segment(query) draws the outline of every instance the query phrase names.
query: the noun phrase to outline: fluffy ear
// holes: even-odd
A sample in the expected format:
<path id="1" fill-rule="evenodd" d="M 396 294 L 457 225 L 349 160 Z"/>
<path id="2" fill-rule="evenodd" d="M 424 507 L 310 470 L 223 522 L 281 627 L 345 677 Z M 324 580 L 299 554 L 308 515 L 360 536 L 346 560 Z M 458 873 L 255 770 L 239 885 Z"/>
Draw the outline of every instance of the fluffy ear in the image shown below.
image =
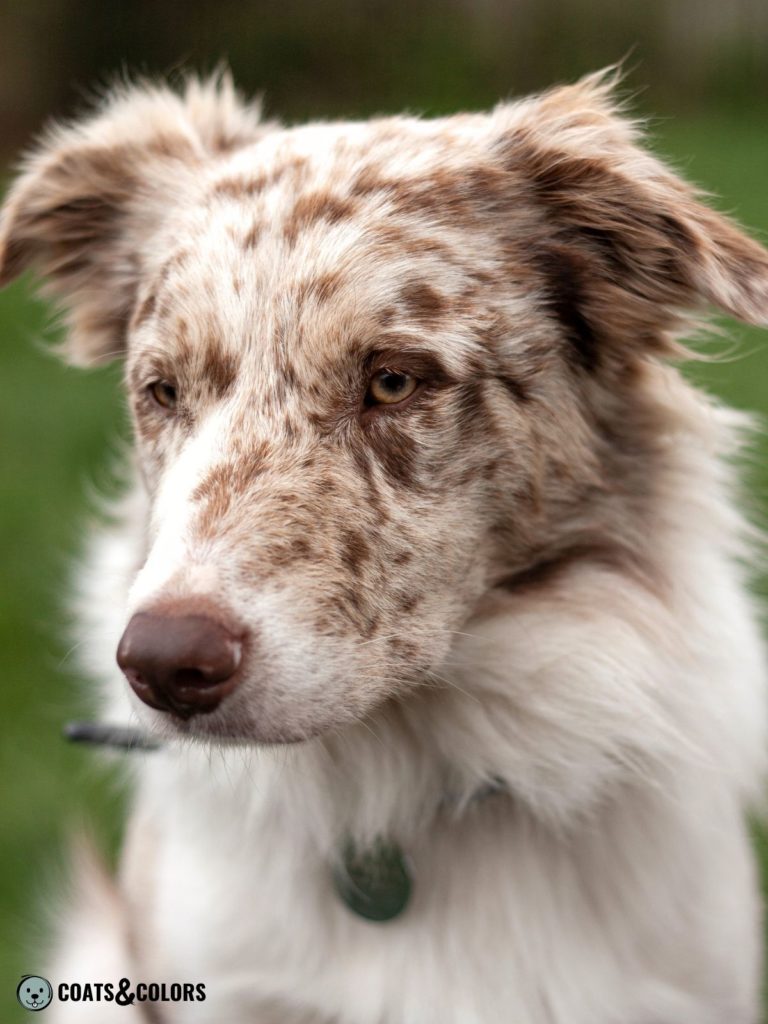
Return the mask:
<path id="1" fill-rule="evenodd" d="M 204 81 L 189 80 L 180 95 L 164 87 L 143 86 L 125 87 L 112 94 L 100 111 L 79 123 L 52 128 L 26 161 L 0 212 L 0 287 L 31 266 L 45 279 L 44 292 L 58 299 L 65 312 L 68 333 L 63 352 L 72 363 L 88 365 L 114 358 L 124 350 L 126 329 L 135 301 L 142 251 L 179 190 L 203 160 L 254 141 L 264 130 L 257 107 L 242 105 L 226 74 Z"/>
<path id="2" fill-rule="evenodd" d="M 506 166 L 518 174 L 542 214 L 536 255 L 548 278 L 551 306 L 566 326 L 584 364 L 595 365 L 606 352 L 628 352 L 627 346 L 671 353 L 673 335 L 684 323 L 684 312 L 711 305 L 749 323 L 768 325 L 768 253 L 730 220 L 702 204 L 699 193 L 638 144 L 638 126 L 622 116 L 614 97 L 615 73 L 592 75 L 573 86 L 558 88 L 516 107 L 499 108 L 496 116 L 506 120 L 499 141 Z"/>

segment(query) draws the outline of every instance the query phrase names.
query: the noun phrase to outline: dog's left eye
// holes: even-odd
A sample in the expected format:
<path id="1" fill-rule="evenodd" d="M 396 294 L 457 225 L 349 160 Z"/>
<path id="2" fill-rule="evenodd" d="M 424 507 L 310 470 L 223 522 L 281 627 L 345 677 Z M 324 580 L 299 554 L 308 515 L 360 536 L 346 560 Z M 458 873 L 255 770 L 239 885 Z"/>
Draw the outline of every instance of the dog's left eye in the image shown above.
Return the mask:
<path id="1" fill-rule="evenodd" d="M 178 398 L 177 390 L 176 386 L 169 382 L 164 380 L 157 380 L 148 385 L 147 392 L 156 404 L 168 410 L 172 410 L 176 407 Z"/>
<path id="2" fill-rule="evenodd" d="M 393 369 L 386 368 L 377 372 L 370 380 L 365 401 L 366 405 L 395 405 L 404 401 L 414 393 L 418 385 L 418 381 L 412 375 Z"/>

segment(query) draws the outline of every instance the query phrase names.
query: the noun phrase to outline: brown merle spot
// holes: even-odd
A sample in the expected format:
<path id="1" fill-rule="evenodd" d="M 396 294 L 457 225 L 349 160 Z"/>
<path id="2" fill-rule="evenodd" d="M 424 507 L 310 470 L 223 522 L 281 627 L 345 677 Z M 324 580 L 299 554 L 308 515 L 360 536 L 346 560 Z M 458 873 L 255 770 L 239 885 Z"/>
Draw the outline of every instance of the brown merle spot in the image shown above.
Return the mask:
<path id="1" fill-rule="evenodd" d="M 293 551 L 297 558 L 302 559 L 307 559 L 312 557 L 313 551 L 311 544 L 306 538 L 299 536 L 292 540 Z"/>
<path id="2" fill-rule="evenodd" d="M 371 554 L 368 542 L 362 531 L 355 529 L 347 529 L 342 532 L 342 561 L 353 573 L 357 573 L 361 565 L 369 559 Z"/>
<path id="3" fill-rule="evenodd" d="M 424 236 L 412 236 L 406 238 L 402 244 L 402 251 L 406 254 L 422 259 L 426 256 L 433 256 L 455 266 L 461 265 L 461 257 L 452 247 L 436 239 Z"/>
<path id="4" fill-rule="evenodd" d="M 387 642 L 392 651 L 397 654 L 410 661 L 415 660 L 419 654 L 419 648 L 417 644 L 404 637 L 397 635 L 387 637 Z"/>
<path id="5" fill-rule="evenodd" d="M 266 175 L 247 176 L 239 175 L 222 179 L 215 183 L 211 191 L 211 195 L 216 198 L 225 198 L 244 199 L 253 197 L 261 193 L 270 183 L 270 178 Z"/>
<path id="6" fill-rule="evenodd" d="M 489 415 L 486 403 L 486 382 L 480 378 L 464 382 L 457 390 L 456 396 L 457 406 L 457 416 L 463 433 L 479 425 L 486 431 L 493 432 L 493 418 Z"/>
<path id="7" fill-rule="evenodd" d="M 489 480 L 495 479 L 502 464 L 502 460 L 498 458 L 494 458 L 485 463 L 482 468 L 482 475 L 484 479 Z"/>
<path id="8" fill-rule="evenodd" d="M 203 358 L 202 371 L 203 379 L 219 398 L 224 396 L 233 385 L 237 375 L 238 361 L 232 354 L 226 351 L 216 339 L 209 339 L 203 347 Z"/>
<path id="9" fill-rule="evenodd" d="M 498 212 L 501 200 L 509 190 L 509 175 L 501 168 L 489 166 L 457 171 L 440 170 L 422 177 L 404 180 L 392 184 L 389 194 L 396 209 L 409 216 L 427 215 L 442 222 L 465 223 L 476 222 L 479 215 L 493 214 Z"/>
<path id="10" fill-rule="evenodd" d="M 296 288 L 296 294 L 297 302 L 303 303 L 309 300 L 315 300 L 321 302 L 327 301 L 335 295 L 344 283 L 344 275 L 338 272 L 328 272 L 305 280 L 299 283 Z"/>
<path id="11" fill-rule="evenodd" d="M 400 293 L 400 299 L 408 316 L 427 326 L 431 326 L 438 322 L 446 311 L 447 303 L 445 298 L 435 289 L 425 282 L 415 281 L 405 286 Z"/>
<path id="12" fill-rule="evenodd" d="M 422 599 L 420 595 L 411 592 L 399 595 L 397 602 L 398 610 L 402 613 L 406 614 L 411 612 L 420 604 Z"/>
<path id="13" fill-rule="evenodd" d="M 354 196 L 367 197 L 375 193 L 389 190 L 393 186 L 391 182 L 381 176 L 380 170 L 370 167 L 365 167 L 358 172 L 353 180 L 350 189 L 350 193 Z"/>
<path id="14" fill-rule="evenodd" d="M 529 402 L 531 397 L 530 384 L 522 377 L 515 377 L 509 374 L 502 374 L 498 378 L 501 384 L 517 403 L 524 404 Z"/>
<path id="15" fill-rule="evenodd" d="M 339 488 L 335 479 L 330 476 L 325 476 L 320 478 L 319 483 L 319 492 L 325 495 L 330 495 L 338 493 Z"/>
<path id="16" fill-rule="evenodd" d="M 375 227 L 375 229 L 372 233 L 375 240 L 380 246 L 388 250 L 401 250 L 408 239 L 412 237 L 404 227 L 387 222 Z"/>
<path id="17" fill-rule="evenodd" d="M 198 535 L 206 536 L 216 532 L 224 518 L 231 508 L 234 500 L 250 485 L 254 478 L 264 469 L 268 446 L 262 444 L 230 461 L 221 463 L 211 469 L 207 476 L 193 491 L 191 497 L 193 502 L 199 502 L 202 507 L 195 526 Z"/>
<path id="18" fill-rule="evenodd" d="M 341 588 L 341 593 L 339 599 L 340 604 L 348 610 L 353 610 L 359 612 L 365 612 L 365 607 L 363 601 L 362 595 L 357 587 L 353 586 Z"/>
<path id="19" fill-rule="evenodd" d="M 320 221 L 324 221 L 330 224 L 335 224 L 351 216 L 356 211 L 356 204 L 348 199 L 342 199 L 327 192 L 314 192 L 302 196 L 298 199 L 284 225 L 283 232 L 285 237 L 289 242 L 294 243 L 300 232 Z"/>
<path id="20" fill-rule="evenodd" d="M 413 437 L 390 418 L 378 417 L 370 425 L 368 432 L 369 444 L 376 460 L 390 480 L 398 486 L 416 487 L 416 478 L 418 447 Z"/>
<path id="21" fill-rule="evenodd" d="M 248 230 L 242 238 L 241 243 L 243 249 L 248 250 L 256 248 L 261 238 L 263 231 L 263 225 L 259 222 L 255 222 Z"/>
<path id="22" fill-rule="evenodd" d="M 375 634 L 378 628 L 380 621 L 380 616 L 375 612 L 369 614 L 367 620 L 361 630 L 361 635 L 366 639 L 372 638 Z"/>

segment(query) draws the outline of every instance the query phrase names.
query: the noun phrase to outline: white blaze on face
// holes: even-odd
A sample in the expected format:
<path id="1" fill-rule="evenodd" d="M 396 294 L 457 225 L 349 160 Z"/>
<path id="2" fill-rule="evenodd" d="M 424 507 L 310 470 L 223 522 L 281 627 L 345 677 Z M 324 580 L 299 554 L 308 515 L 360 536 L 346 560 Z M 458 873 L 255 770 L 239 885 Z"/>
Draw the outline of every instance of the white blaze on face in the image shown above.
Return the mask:
<path id="1" fill-rule="evenodd" d="M 203 596 L 215 592 L 219 583 L 219 574 L 211 554 L 211 541 L 192 540 L 191 527 L 196 507 L 192 499 L 193 492 L 223 455 L 222 438 L 226 436 L 226 416 L 220 408 L 211 413 L 185 443 L 180 453 L 170 463 L 161 481 L 153 506 L 150 527 L 150 550 L 147 560 L 135 579 L 129 594 L 129 615 L 170 594 L 172 586 L 174 596 Z"/>

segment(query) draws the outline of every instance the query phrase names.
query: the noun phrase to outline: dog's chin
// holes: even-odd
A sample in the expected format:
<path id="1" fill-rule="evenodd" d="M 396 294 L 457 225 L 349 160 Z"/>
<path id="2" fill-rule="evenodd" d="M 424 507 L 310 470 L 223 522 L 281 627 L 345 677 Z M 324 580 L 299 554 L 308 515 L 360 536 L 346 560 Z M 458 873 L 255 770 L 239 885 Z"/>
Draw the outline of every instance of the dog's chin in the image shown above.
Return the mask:
<path id="1" fill-rule="evenodd" d="M 152 735 L 163 741 L 169 742 L 185 740 L 218 746 L 267 746 L 299 744 L 335 730 L 352 720 L 352 716 L 346 715 L 335 716 L 325 715 L 319 717 L 291 721 L 288 716 L 263 714 L 248 716 L 228 713 L 224 708 L 208 714 L 196 714 L 186 719 L 171 712 L 151 710 L 147 708 L 141 715 Z"/>

